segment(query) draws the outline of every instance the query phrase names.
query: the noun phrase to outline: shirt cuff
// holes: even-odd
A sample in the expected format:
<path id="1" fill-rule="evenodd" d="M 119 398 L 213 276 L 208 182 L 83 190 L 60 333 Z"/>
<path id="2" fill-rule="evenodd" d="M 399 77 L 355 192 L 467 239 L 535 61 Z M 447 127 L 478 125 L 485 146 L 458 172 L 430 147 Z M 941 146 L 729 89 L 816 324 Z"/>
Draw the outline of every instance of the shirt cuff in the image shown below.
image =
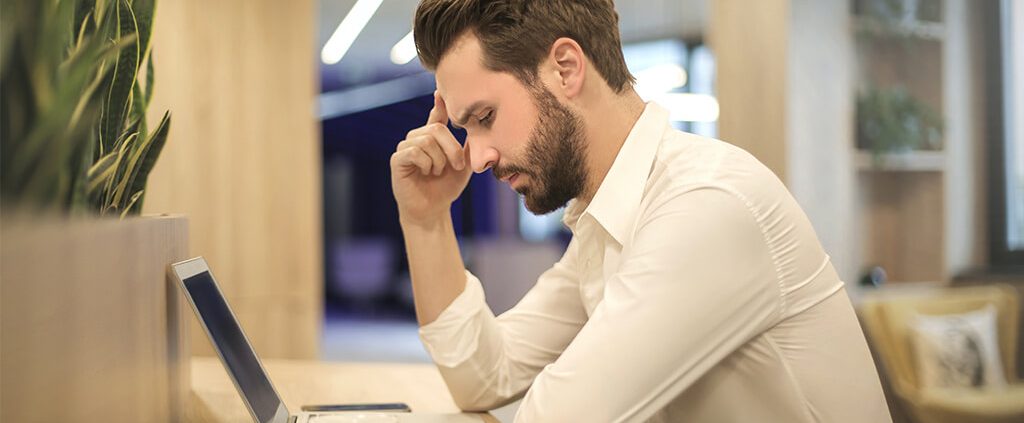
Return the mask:
<path id="1" fill-rule="evenodd" d="M 467 270 L 465 288 L 440 315 L 437 319 L 419 328 L 419 335 L 426 349 L 436 364 L 445 367 L 455 367 L 464 362 L 476 352 L 479 342 L 481 326 L 486 314 L 490 311 L 487 307 L 482 286 L 479 280 Z"/>

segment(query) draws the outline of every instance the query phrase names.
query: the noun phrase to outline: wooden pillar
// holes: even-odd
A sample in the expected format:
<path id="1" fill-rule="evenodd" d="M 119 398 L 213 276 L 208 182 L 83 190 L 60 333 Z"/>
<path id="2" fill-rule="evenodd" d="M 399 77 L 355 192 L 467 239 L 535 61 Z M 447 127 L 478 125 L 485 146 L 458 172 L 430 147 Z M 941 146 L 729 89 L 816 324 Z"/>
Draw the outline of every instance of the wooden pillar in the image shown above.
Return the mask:
<path id="1" fill-rule="evenodd" d="M 256 350 L 262 357 L 311 358 L 318 357 L 323 295 L 321 162 L 319 128 L 314 108 L 317 89 L 315 1 L 229 0 L 217 1 L 177 0 L 159 2 L 153 36 L 156 79 L 150 121 L 169 108 L 173 117 L 168 143 L 149 181 L 144 210 L 148 213 L 176 212 L 190 217 L 190 253 L 205 256 Z M 212 354 L 204 334 L 193 324 L 193 352 Z"/>

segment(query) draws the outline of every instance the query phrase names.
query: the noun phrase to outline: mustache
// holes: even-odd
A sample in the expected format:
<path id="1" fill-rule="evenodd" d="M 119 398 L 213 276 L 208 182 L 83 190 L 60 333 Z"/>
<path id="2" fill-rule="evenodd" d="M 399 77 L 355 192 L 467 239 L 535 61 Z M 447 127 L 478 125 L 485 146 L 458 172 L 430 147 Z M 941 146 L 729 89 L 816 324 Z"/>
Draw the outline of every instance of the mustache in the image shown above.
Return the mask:
<path id="1" fill-rule="evenodd" d="M 496 179 L 500 181 L 516 173 L 527 175 L 531 173 L 524 168 L 514 165 L 500 166 L 496 166 L 492 167 L 492 174 Z"/>

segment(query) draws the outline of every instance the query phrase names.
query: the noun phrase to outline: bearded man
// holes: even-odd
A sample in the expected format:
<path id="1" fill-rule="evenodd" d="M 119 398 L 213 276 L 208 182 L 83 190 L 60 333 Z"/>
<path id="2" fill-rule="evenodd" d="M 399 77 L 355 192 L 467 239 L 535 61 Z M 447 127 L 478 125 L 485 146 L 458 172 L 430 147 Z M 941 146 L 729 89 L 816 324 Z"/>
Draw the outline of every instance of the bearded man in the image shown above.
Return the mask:
<path id="1" fill-rule="evenodd" d="M 804 213 L 779 179 L 748 153 L 727 143 L 673 130 L 666 109 L 640 100 L 623 58 L 614 7 L 610 0 L 423 0 L 415 14 L 414 37 L 421 63 L 435 74 L 437 86 L 427 124 L 410 132 L 391 157 L 392 182 L 407 250 L 421 338 L 461 409 L 486 411 L 523 398 L 515 421 L 555 422 L 684 421 L 693 422 L 891 422 L 872 358 L 842 283 Z M 574 234 L 561 260 L 544 273 L 516 307 L 496 317 L 486 305 L 480 281 L 464 269 L 449 210 L 472 174 L 488 171 L 523 196 L 528 210 L 541 215 L 567 205 L 564 221 Z M 467 130 L 461 145 L 448 129 L 448 124 Z"/>

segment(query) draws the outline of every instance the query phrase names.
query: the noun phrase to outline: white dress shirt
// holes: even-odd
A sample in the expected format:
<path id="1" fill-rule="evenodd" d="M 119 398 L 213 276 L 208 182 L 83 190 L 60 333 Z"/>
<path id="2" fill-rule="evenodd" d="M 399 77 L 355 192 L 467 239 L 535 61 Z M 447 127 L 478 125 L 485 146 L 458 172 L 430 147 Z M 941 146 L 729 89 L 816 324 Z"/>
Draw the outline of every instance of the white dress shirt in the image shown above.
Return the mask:
<path id="1" fill-rule="evenodd" d="M 536 284 L 515 307 L 496 318 L 487 306 L 479 280 L 467 271 L 466 288 L 436 320 L 420 329 L 421 337 L 458 405 L 465 410 L 490 410 L 523 397 L 515 422 L 625 422 L 642 421 L 729 422 L 891 422 L 876 370 L 845 290 L 803 211 L 775 175 L 745 151 L 726 143 L 672 129 L 665 109 L 651 103 L 631 131 L 590 204 L 571 202 L 564 217 L 574 236 L 560 262 L 540 276 Z"/>

